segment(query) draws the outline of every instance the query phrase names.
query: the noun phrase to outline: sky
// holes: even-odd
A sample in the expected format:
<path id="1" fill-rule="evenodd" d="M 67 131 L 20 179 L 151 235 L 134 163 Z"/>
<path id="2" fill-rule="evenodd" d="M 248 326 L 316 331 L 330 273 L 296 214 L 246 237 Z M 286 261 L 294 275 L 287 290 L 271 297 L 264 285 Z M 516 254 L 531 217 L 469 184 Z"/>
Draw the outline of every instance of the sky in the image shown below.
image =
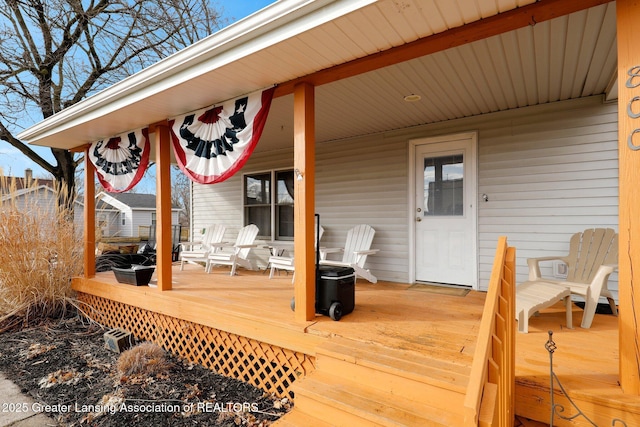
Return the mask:
<path id="1" fill-rule="evenodd" d="M 33 170 L 33 176 L 37 178 L 44 178 L 48 176 L 46 172 L 17 149 L 4 141 L 0 141 L 0 171 L 6 176 L 15 176 L 20 177 L 24 176 L 25 169 L 29 168 Z M 223 19 L 229 25 L 275 2 L 277 0 L 213 0 L 212 3 L 222 14 Z M 150 193 L 155 192 L 155 186 L 152 175 L 148 179 L 144 179 L 135 187 L 139 193 Z M 48 161 L 55 165 L 55 161 L 49 148 L 29 145 L 31 148 Z M 36 122 L 29 124 L 25 124 L 27 129 Z"/>

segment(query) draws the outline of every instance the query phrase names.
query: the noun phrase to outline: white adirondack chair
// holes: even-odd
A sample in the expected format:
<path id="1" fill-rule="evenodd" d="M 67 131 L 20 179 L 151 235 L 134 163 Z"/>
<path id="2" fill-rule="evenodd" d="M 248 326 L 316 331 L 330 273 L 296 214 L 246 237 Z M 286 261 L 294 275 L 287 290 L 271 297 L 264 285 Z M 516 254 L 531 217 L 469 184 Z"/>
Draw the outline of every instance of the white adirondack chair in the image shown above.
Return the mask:
<path id="1" fill-rule="evenodd" d="M 378 249 L 371 249 L 371 245 L 374 237 L 375 231 L 370 225 L 362 224 L 354 227 L 348 231 L 344 248 L 320 248 L 320 265 L 346 266 L 354 268 L 356 276 L 362 277 L 372 283 L 376 283 L 377 279 L 370 271 L 364 267 L 368 255 L 372 255 L 378 252 Z M 341 261 L 327 259 L 327 253 L 343 252 L 343 256 Z"/>
<path id="2" fill-rule="evenodd" d="M 183 270 L 185 262 L 196 264 L 200 262 L 207 263 L 208 256 L 215 248 L 210 245 L 221 243 L 226 229 L 223 225 L 217 224 L 206 227 L 201 241 L 197 241 L 181 242 L 180 260 L 181 262 L 180 270 Z"/>
<path id="3" fill-rule="evenodd" d="M 234 276 L 238 265 L 248 269 L 253 269 L 252 265 L 248 258 L 251 248 L 257 247 L 254 243 L 259 231 L 258 227 L 254 224 L 250 224 L 240 229 L 236 242 L 232 245 L 222 243 L 218 244 L 212 244 L 212 247 L 220 248 L 220 251 L 212 251 L 207 257 L 206 272 L 210 274 L 212 266 L 217 265 L 227 265 L 231 266 L 231 270 L 230 275 Z"/>
<path id="4" fill-rule="evenodd" d="M 592 323 L 600 297 L 607 298 L 613 314 L 618 315 L 614 297 L 608 288 L 607 284 L 609 276 L 617 269 L 618 247 L 618 234 L 612 229 L 600 229 L 588 229 L 582 232 L 575 233 L 570 240 L 570 249 L 568 256 L 552 256 L 527 259 L 529 270 L 529 281 L 516 287 L 516 303 L 518 307 L 518 288 L 526 284 L 527 289 L 535 286 L 530 283 L 552 284 L 570 290 L 571 294 L 580 295 L 585 298 L 585 304 L 581 327 L 589 328 Z M 542 277 L 539 266 L 540 262 L 560 260 L 566 263 L 568 267 L 568 272 L 566 280 L 557 280 Z M 540 300 L 545 297 L 544 292 L 540 292 Z M 560 297 L 554 301 L 557 302 Z"/>
<path id="5" fill-rule="evenodd" d="M 271 255 L 268 261 L 270 268 L 270 273 L 269 278 L 272 278 L 276 270 L 282 270 L 289 271 L 293 272 L 292 279 L 293 283 L 295 276 L 294 257 L 290 256 L 285 256 Z M 319 228 L 319 235 L 316 227 L 314 242 L 318 242 L 322 237 L 324 233 L 324 229 L 321 225 Z"/>

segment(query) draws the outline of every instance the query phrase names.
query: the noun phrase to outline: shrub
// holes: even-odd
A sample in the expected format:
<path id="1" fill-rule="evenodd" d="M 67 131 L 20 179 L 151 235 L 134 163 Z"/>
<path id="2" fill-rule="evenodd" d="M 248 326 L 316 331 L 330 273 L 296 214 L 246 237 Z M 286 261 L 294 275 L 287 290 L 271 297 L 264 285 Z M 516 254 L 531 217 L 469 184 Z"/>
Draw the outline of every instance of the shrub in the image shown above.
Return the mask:
<path id="1" fill-rule="evenodd" d="M 123 352 L 118 359 L 117 366 L 118 373 L 122 376 L 140 376 L 147 377 L 161 375 L 167 373 L 170 367 L 170 363 L 165 359 L 165 351 L 157 345 L 149 342 L 145 342 L 131 348 Z"/>
<path id="2" fill-rule="evenodd" d="M 74 301 L 71 286 L 71 277 L 81 274 L 83 265 L 82 242 L 80 233 L 72 219 L 73 215 L 58 208 L 57 193 L 39 187 L 36 179 L 26 188 L 35 191 L 20 191 L 16 189 L 15 181 L 11 182 L 5 177 L 0 176 L 0 188 L 9 189 L 2 194 L 2 203 L 0 207 L 0 251 L 2 261 L 0 263 L 0 330 L 5 330 L 19 325 L 26 326 L 47 318 L 62 316 Z"/>

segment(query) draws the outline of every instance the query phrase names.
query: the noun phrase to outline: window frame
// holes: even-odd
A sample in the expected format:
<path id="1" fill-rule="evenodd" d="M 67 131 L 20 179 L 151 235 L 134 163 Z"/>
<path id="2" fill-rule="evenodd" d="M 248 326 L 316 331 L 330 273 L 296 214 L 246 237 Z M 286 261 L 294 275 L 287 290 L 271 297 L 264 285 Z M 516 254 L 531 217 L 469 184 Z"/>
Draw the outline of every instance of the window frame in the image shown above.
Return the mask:
<path id="1" fill-rule="evenodd" d="M 278 203 L 277 196 L 278 196 L 277 179 L 279 173 L 288 172 L 293 174 L 294 169 L 291 167 L 277 168 L 243 173 L 242 178 L 241 202 L 242 204 L 242 221 L 244 226 L 248 225 L 248 220 L 247 209 L 252 207 L 258 207 L 264 205 L 253 205 L 247 204 L 247 177 L 263 175 L 269 174 L 269 219 L 270 233 L 264 234 L 261 229 L 257 238 L 273 241 L 293 241 L 293 236 L 278 236 L 277 212 L 278 206 L 289 205 L 282 203 Z M 293 208 L 295 202 L 290 204 Z"/>

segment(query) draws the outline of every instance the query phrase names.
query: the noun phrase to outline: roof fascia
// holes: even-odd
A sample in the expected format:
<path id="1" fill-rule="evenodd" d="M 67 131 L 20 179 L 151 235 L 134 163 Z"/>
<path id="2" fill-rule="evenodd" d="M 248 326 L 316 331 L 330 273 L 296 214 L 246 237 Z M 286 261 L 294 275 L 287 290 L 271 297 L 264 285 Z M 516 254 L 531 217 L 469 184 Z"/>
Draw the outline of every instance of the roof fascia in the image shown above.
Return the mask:
<path id="1" fill-rule="evenodd" d="M 131 211 L 131 207 L 122 202 L 118 200 L 112 196 L 104 192 L 100 192 L 96 197 L 96 199 L 100 199 L 104 203 L 108 204 L 121 211 Z"/>

